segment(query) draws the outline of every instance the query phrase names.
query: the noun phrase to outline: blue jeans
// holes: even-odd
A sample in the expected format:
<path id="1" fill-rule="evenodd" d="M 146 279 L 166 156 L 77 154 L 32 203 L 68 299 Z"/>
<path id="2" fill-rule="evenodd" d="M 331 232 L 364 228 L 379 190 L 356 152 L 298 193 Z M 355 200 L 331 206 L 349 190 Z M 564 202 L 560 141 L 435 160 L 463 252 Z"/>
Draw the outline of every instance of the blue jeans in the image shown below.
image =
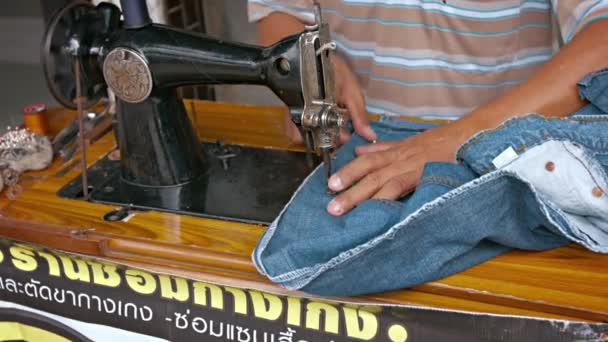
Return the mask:
<path id="1" fill-rule="evenodd" d="M 596 107 L 566 119 L 548 119 L 535 115 L 512 119 L 493 130 L 480 132 L 464 144 L 457 153 L 458 163 L 429 163 L 425 166 L 419 186 L 413 194 L 397 201 L 381 200 L 366 200 L 342 217 L 332 217 L 326 213 L 326 206 L 333 196 L 326 194 L 326 184 L 322 170 L 317 169 L 306 179 L 286 207 L 261 238 L 253 254 L 253 260 L 259 271 L 281 286 L 322 295 L 355 295 L 409 287 L 453 274 L 515 248 L 527 250 L 544 250 L 561 246 L 573 241 L 597 252 L 608 252 L 608 195 L 604 193 L 608 188 L 608 117 L 598 112 L 603 103 L 594 101 Z M 430 124 L 383 118 L 373 126 L 381 141 L 400 140 L 434 127 Z M 338 169 L 354 159 L 354 148 L 367 142 L 355 135 L 336 155 L 335 164 Z M 590 88 L 591 83 L 580 85 L 581 91 L 597 91 L 597 85 Z M 603 82 L 596 82 L 608 86 L 608 75 L 594 74 Z"/>

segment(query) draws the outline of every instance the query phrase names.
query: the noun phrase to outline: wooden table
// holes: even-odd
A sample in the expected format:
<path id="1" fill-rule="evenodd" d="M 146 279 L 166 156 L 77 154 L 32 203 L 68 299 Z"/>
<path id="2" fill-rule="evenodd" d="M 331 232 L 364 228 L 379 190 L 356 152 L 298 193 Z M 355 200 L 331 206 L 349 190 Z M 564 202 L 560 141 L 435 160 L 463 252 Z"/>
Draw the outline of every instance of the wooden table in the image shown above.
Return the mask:
<path id="1" fill-rule="evenodd" d="M 56 160 L 47 170 L 28 173 L 22 183 L 24 190 L 16 200 L 0 199 L 0 235 L 61 250 L 106 258 L 117 262 L 226 285 L 252 288 L 277 293 L 311 297 L 305 294 L 290 292 L 272 284 L 255 270 L 250 258 L 255 243 L 265 228 L 261 226 L 157 212 L 138 212 L 126 222 L 105 222 L 102 216 L 116 207 L 61 198 L 56 195 L 57 191 L 81 173 L 77 168 L 60 177 L 54 176 L 63 167 Z M 376 303 L 392 303 L 500 314 L 509 314 L 599 322 L 608 322 L 608 255 L 595 254 L 575 245 L 544 252 L 514 251 L 452 276 L 409 289 L 360 297 L 355 300 Z M 186 101 L 186 106 L 201 138 L 210 142 L 222 137 L 226 142 L 261 147 L 296 150 L 302 150 L 301 146 L 292 144 L 283 134 L 286 123 L 284 109 L 276 107 L 234 105 L 194 101 Z M 89 147 L 87 162 L 89 166 L 115 148 L 114 134 L 108 134 Z M 50 110 L 52 132 L 57 132 L 75 114 L 65 109 Z"/>

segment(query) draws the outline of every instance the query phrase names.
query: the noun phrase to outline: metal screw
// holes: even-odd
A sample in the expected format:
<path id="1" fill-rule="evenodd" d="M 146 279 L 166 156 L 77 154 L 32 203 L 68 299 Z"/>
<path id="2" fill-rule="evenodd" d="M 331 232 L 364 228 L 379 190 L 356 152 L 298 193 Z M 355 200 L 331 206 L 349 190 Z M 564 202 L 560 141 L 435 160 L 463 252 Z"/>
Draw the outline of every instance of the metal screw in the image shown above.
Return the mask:
<path id="1" fill-rule="evenodd" d="M 280 70 L 284 73 L 289 73 L 291 69 L 291 67 L 289 62 L 286 58 L 281 58 L 279 61 L 279 65 L 278 63 Z"/>
<path id="2" fill-rule="evenodd" d="M 236 154 L 223 154 L 225 155 L 220 155 L 216 157 L 221 160 L 224 171 L 227 171 L 229 167 L 229 159 L 236 157 Z"/>

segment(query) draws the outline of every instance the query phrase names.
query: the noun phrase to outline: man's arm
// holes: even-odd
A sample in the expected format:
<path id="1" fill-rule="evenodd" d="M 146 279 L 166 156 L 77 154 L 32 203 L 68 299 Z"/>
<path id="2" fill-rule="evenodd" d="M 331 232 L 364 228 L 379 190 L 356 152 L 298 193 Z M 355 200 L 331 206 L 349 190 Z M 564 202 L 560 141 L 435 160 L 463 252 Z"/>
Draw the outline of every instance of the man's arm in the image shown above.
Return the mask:
<path id="1" fill-rule="evenodd" d="M 257 32 L 258 44 L 264 46 L 269 46 L 288 36 L 304 31 L 304 23 L 294 16 L 281 12 L 274 12 L 261 19 L 257 23 Z"/>
<path id="2" fill-rule="evenodd" d="M 565 46 L 546 64 L 539 69 L 530 79 L 503 96 L 479 108 L 463 119 L 464 126 L 470 126 L 473 133 L 482 129 L 491 128 L 508 118 L 519 114 L 533 112 L 550 117 L 562 117 L 572 113 L 581 108 L 585 104 L 578 94 L 577 82 L 588 73 L 608 66 L 608 20 L 599 20 L 589 25 L 576 35 L 570 43 Z"/>
<path id="3" fill-rule="evenodd" d="M 608 20 L 598 20 L 583 29 L 547 63 L 526 81 L 508 93 L 480 107 L 464 117 L 451 123 L 425 132 L 403 141 L 370 145 L 357 149 L 359 157 L 347 165 L 330 178 L 329 187 L 334 191 L 342 191 L 358 181 L 356 185 L 344 192 L 329 203 L 328 212 L 333 215 L 342 215 L 364 200 L 371 198 L 396 199 L 412 191 L 418 183 L 424 164 L 430 161 L 454 161 L 457 148 L 478 131 L 493 128 L 507 119 L 515 116 L 533 112 L 552 117 L 563 117 L 581 108 L 585 102 L 579 98 L 576 83 L 588 73 L 608 66 Z"/>

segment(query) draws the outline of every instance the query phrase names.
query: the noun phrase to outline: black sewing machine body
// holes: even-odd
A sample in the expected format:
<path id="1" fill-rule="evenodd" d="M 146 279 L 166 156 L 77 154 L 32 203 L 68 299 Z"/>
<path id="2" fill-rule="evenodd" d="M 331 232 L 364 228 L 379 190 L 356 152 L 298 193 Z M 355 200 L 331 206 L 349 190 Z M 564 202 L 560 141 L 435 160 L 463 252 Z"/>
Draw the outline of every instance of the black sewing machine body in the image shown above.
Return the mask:
<path id="1" fill-rule="evenodd" d="M 306 60 L 309 68 L 302 65 L 304 44 L 314 44 L 313 49 L 319 48 L 318 32 L 304 33 L 287 38 L 270 47 L 261 47 L 225 41 L 149 22 L 144 1 L 123 1 L 125 21 L 121 21 L 118 7 L 103 3 L 96 7 L 85 2 L 72 4 L 55 15 L 47 30 L 43 47 L 43 62 L 50 90 L 65 107 L 75 108 L 75 83 L 80 81 L 85 104 L 92 105 L 107 95 L 106 89 L 111 89 L 116 97 L 115 133 L 121 157 L 119 161 L 103 160 L 89 170 L 90 200 L 135 208 L 166 210 L 190 214 L 267 223 L 276 215 L 311 168 L 303 153 L 268 150 L 218 144 L 201 145 L 176 90 L 180 86 L 199 84 L 255 84 L 269 86 L 292 110 L 294 123 L 301 124 L 303 120 L 319 127 L 309 130 L 316 143 L 332 145 L 336 130 L 325 129 L 339 122 L 331 110 L 333 97 L 330 70 L 324 70 L 321 63 L 329 64 L 329 54 L 317 54 Z M 63 196 L 78 198 L 80 181 L 76 179 L 59 193 Z M 82 76 L 79 81 L 70 68 L 76 58 L 79 62 Z M 323 121 L 313 118 L 324 109 Z M 312 104 L 311 98 L 322 99 Z M 309 70 L 316 67 L 314 74 Z"/>

